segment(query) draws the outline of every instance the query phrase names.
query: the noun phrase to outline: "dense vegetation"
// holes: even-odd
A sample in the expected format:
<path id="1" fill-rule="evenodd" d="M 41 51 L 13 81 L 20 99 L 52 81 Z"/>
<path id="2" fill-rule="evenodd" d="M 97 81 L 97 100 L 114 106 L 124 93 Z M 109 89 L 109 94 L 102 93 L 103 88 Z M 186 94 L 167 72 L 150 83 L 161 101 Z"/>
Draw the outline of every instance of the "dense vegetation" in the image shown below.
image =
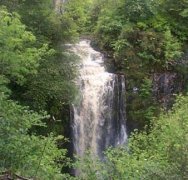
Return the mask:
<path id="1" fill-rule="evenodd" d="M 162 1 L 138 0 L 131 0 L 105 1 L 95 2 L 91 11 L 90 25 L 96 43 L 99 48 L 108 53 L 108 56 L 112 57 L 114 60 L 116 71 L 125 74 L 127 79 L 128 115 L 128 119 L 135 122 L 140 128 L 145 126 L 154 115 L 155 117 L 159 110 L 159 104 L 153 97 L 151 89 L 154 74 L 169 72 L 175 72 L 182 75 L 181 77 L 185 77 L 184 64 L 180 64 L 180 58 L 186 50 L 187 38 L 188 38 L 187 31 L 187 1 L 170 1 L 166 0 Z M 135 87 L 139 92 L 139 93 L 132 91 Z"/>
<path id="2" fill-rule="evenodd" d="M 41 179 L 62 179 L 61 168 L 68 162 L 65 157 L 67 151 L 61 147 L 64 140 L 62 135 L 67 127 L 69 105 L 74 97 L 75 91 L 74 85 L 72 81 L 75 77 L 76 73 L 75 67 L 78 59 L 72 54 L 68 53 L 61 48 L 61 44 L 76 38 L 77 32 L 77 27 L 74 28 L 72 21 L 55 12 L 53 4 L 50 0 L 30 1 L 13 1 L 1 1 L 0 12 L 0 43 L 1 47 L 0 52 L 0 117 L 1 121 L 0 132 L 0 170 L 27 177 L 33 177 Z"/>
<path id="3" fill-rule="evenodd" d="M 130 137 L 128 146 L 125 148 L 120 147 L 115 149 L 109 149 L 106 153 L 106 160 L 102 163 L 96 158 L 90 158 L 89 153 L 80 161 L 79 166 L 82 172 L 81 179 L 132 179 L 157 180 L 162 179 L 169 180 L 173 179 L 176 180 L 180 180 L 187 179 L 188 175 L 188 158 L 188 140 L 187 142 L 188 134 L 188 117 L 187 113 L 188 103 L 188 97 L 179 96 L 176 104 L 173 108 L 171 112 L 161 114 L 159 118 L 153 120 L 154 122 L 151 130 L 149 134 L 145 132 L 139 133 L 136 130 L 133 135 Z"/>
<path id="4" fill-rule="evenodd" d="M 172 0 L 92 0 L 70 0 L 61 6 L 55 8 L 52 0 L 0 0 L 0 7 L 0 172 L 6 172 L 21 176 L 39 179 L 74 179 L 62 171 L 63 166 L 70 166 L 80 169 L 80 175 L 76 179 L 188 179 L 188 173 L 188 99 L 186 95 L 187 87 L 187 59 L 183 58 L 187 51 L 188 31 L 188 0 Z M 66 155 L 66 151 L 63 145 L 65 139 L 62 135 L 66 134 L 69 123 L 69 106 L 73 100 L 76 93 L 73 81 L 76 75 L 76 66 L 78 59 L 75 55 L 67 52 L 63 45 L 68 42 L 73 42 L 78 39 L 79 35 L 90 35 L 93 39 L 93 44 L 107 55 L 113 64 L 117 73 L 125 74 L 127 83 L 127 110 L 129 123 L 134 125 L 142 131 L 136 131 L 130 136 L 128 146 L 107 150 L 105 160 L 102 162 L 88 153 L 72 165 Z M 155 74 L 164 74 L 167 73 L 175 73 L 180 77 L 183 84 L 181 88 L 172 92 L 185 94 L 177 97 L 176 104 L 167 112 L 160 109 L 164 106 L 153 92 Z M 170 101 L 169 109 L 173 101 Z"/>

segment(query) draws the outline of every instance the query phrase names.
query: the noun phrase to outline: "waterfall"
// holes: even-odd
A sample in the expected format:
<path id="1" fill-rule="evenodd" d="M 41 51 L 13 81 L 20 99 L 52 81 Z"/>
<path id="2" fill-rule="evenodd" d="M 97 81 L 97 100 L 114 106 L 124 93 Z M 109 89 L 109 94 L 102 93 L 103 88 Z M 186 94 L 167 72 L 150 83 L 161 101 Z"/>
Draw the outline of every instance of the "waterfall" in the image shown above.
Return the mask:
<path id="1" fill-rule="evenodd" d="M 119 75 L 108 73 L 105 69 L 102 54 L 94 50 L 90 45 L 90 41 L 86 40 L 83 40 L 78 43 L 72 46 L 72 50 L 81 58 L 81 64 L 79 70 L 80 74 L 77 80 L 77 84 L 79 88 L 80 92 L 77 100 L 73 106 L 73 118 L 72 127 L 73 135 L 74 153 L 78 155 L 82 156 L 86 150 L 90 150 L 96 155 L 103 158 L 103 151 L 110 146 L 114 147 L 125 143 L 127 138 L 125 122 L 126 121 L 125 106 L 125 80 L 123 75 Z"/>

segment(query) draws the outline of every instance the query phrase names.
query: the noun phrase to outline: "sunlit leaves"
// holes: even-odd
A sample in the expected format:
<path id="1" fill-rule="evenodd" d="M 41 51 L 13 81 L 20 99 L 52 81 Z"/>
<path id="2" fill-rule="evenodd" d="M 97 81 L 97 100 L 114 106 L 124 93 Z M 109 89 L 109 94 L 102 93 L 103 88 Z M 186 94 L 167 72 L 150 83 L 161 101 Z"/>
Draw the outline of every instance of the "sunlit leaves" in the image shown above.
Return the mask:
<path id="1" fill-rule="evenodd" d="M 1 92 L 0 95 L 0 148 L 0 152 L 1 156 L 0 161 L 0 168 L 7 170 L 9 170 L 13 173 L 17 173 L 23 175 L 27 177 L 40 177 L 40 179 L 51 179 L 61 177 L 60 172 L 61 166 L 58 167 L 55 161 L 65 157 L 66 150 L 59 150 L 56 146 L 56 139 L 52 135 L 49 137 L 36 136 L 30 132 L 31 127 L 36 126 L 44 126 L 44 124 L 40 121 L 44 118 L 46 118 L 46 114 L 41 115 L 37 113 L 30 111 L 27 107 L 23 107 L 12 101 L 7 99 Z"/>
<path id="2" fill-rule="evenodd" d="M 88 154 L 78 162 L 79 166 L 77 167 L 82 168 L 82 164 L 86 165 L 83 172 L 81 171 L 80 177 L 84 176 L 85 177 L 90 178 L 91 174 L 90 173 L 94 168 L 90 169 L 89 165 L 93 164 L 95 168 L 99 168 L 96 173 L 98 177 L 102 176 L 102 179 L 142 179 L 146 180 L 175 179 L 179 179 L 183 180 L 187 179 L 188 175 L 188 147 L 188 117 L 187 113 L 188 103 L 188 97 L 180 96 L 177 98 L 177 102 L 172 111 L 168 113 L 163 113 L 158 119 L 154 119 L 152 128 L 150 132 L 145 131 L 141 132 L 135 131 L 129 139 L 128 145 L 124 147 L 111 148 L 104 154 L 106 155 L 104 161 L 98 162 L 97 160 L 93 161 L 92 156 Z"/>
<path id="3" fill-rule="evenodd" d="M 165 51 L 164 49 L 165 55 L 165 59 L 166 57 L 167 61 L 170 61 L 176 59 L 180 57 L 182 53 L 181 50 L 181 43 L 174 37 L 172 35 L 170 31 L 171 30 L 167 30 L 164 35 L 165 39 L 165 44 L 164 42 L 165 47 Z"/>
<path id="4" fill-rule="evenodd" d="M 12 80 L 18 82 L 16 83 L 22 84 L 25 80 L 25 76 L 29 75 L 30 74 L 35 74 L 39 65 L 39 61 L 46 51 L 45 47 L 38 49 L 33 46 L 36 40 L 35 36 L 30 32 L 26 31 L 26 26 L 21 23 L 19 15 L 15 13 L 11 14 L 6 11 L 5 9 L 1 9 L 0 12 L 0 42 L 1 46 L 0 53 L 0 66 L 1 68 L 0 73 L 6 76 Z"/>

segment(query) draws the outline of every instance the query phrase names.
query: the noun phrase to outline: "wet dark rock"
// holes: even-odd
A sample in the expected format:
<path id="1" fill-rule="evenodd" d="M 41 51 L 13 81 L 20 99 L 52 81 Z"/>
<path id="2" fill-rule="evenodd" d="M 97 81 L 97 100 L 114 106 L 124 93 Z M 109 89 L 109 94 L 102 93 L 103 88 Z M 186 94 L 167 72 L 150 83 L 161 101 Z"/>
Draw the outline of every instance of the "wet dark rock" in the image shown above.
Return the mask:
<path id="1" fill-rule="evenodd" d="M 167 109 L 171 108 L 173 103 L 175 94 L 177 94 L 182 91 L 183 87 L 183 77 L 177 73 L 171 72 L 166 72 L 164 73 L 157 73 L 153 74 L 153 92 L 154 96 L 159 103 L 163 105 L 161 106 L 166 109 Z"/>

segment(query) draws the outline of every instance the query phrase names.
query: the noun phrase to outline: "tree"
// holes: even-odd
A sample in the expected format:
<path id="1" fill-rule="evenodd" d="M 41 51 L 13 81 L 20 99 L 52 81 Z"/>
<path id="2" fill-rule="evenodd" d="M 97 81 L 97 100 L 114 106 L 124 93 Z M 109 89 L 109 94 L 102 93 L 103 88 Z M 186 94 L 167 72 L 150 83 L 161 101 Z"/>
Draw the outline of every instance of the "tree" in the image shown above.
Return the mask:
<path id="1" fill-rule="evenodd" d="M 79 0 L 70 0 L 64 3 L 64 10 L 62 18 L 66 18 L 69 19 L 69 20 L 75 28 L 75 29 L 77 32 L 78 33 L 84 33 L 86 30 L 87 29 L 86 26 L 88 23 L 89 15 L 89 11 L 92 4 L 92 0 L 87 0 L 83 1 Z"/>
<path id="2" fill-rule="evenodd" d="M 175 105 L 171 112 L 163 112 L 158 119 L 154 119 L 152 127 L 150 132 L 146 131 L 141 132 L 135 131 L 131 136 L 128 143 L 127 147 L 123 147 L 111 148 L 106 152 L 106 156 L 103 162 L 99 162 L 98 160 L 93 161 L 93 158 L 87 155 L 80 162 L 81 168 L 83 167 L 83 163 L 88 165 L 84 167 L 83 175 L 89 179 L 95 171 L 95 173 L 98 176 L 94 179 L 142 179 L 147 180 L 174 179 L 186 180 L 188 176 L 188 117 L 187 113 L 188 103 L 188 96 L 179 96 Z M 96 168 L 90 168 L 89 164 L 95 164 L 94 167 Z M 80 176 L 82 177 L 82 173 Z M 101 177 L 103 178 L 96 178 Z"/>
<path id="3" fill-rule="evenodd" d="M 64 164 L 59 164 L 56 162 L 65 159 L 66 150 L 58 150 L 56 143 L 57 139 L 52 136 L 46 137 L 38 136 L 30 132 L 30 129 L 34 126 L 44 126 L 44 124 L 40 121 L 47 116 L 45 114 L 41 115 L 29 110 L 27 107 L 23 107 L 12 101 L 7 99 L 3 92 L 0 92 L 0 123 L 1 121 L 0 130 L 0 152 L 1 156 L 0 161 L 0 171 L 9 171 L 13 173 L 27 177 L 34 177 L 42 179 L 62 179 L 61 171 L 61 167 Z"/>
<path id="4" fill-rule="evenodd" d="M 47 52 L 47 45 L 43 45 L 43 47 L 39 48 L 35 48 L 34 44 L 36 40 L 35 36 L 30 32 L 26 30 L 26 26 L 21 23 L 19 15 L 16 13 L 8 13 L 6 9 L 1 7 L 0 12 L 0 27 L 1 25 L 0 34 L 0 42 L 1 46 L 0 53 L 0 73 L 1 75 L 5 75 L 8 79 L 19 84 L 23 84 L 26 79 L 26 77 L 32 74 L 36 74 L 37 73 L 37 69 L 39 65 L 39 62 L 44 54 Z"/>
<path id="5" fill-rule="evenodd" d="M 21 23 L 19 15 L 16 13 L 8 13 L 5 8 L 0 8 L 0 42 L 1 46 L 0 53 L 0 122 L 0 156 L 1 154 L 0 163 L 0 171 L 7 171 L 28 177 L 34 177 L 42 179 L 62 179 L 61 169 L 63 164 L 60 165 L 58 162 L 62 161 L 66 162 L 65 158 L 66 150 L 57 148 L 57 141 L 62 137 L 54 137 L 52 134 L 46 137 L 34 134 L 33 128 L 45 127 L 45 125 L 42 120 L 49 117 L 44 113 L 40 114 L 30 110 L 29 107 L 25 107 L 18 104 L 18 102 L 11 100 L 9 95 L 15 96 L 14 88 L 12 88 L 12 95 L 9 87 L 13 85 L 24 87 L 27 83 L 29 76 L 37 75 L 40 62 L 45 56 L 51 55 L 55 52 L 52 50 L 48 50 L 47 44 L 40 48 L 35 47 L 36 37 L 31 32 L 27 31 L 25 26 Z"/>
<path id="6" fill-rule="evenodd" d="M 162 114 L 159 119 L 154 121 L 154 125 L 150 133 L 148 135 L 146 132 L 133 134 L 129 141 L 129 151 L 124 150 L 110 151 L 108 155 L 111 160 L 115 166 L 117 171 L 125 177 L 131 172 L 138 175 L 138 177 L 145 179 L 182 179 L 186 179 L 188 175 L 187 169 L 188 163 L 188 148 L 187 150 L 188 141 L 187 137 L 188 133 L 187 129 L 188 121 L 188 117 L 186 112 L 188 107 L 188 97 L 179 96 L 177 100 L 176 104 L 171 112 Z M 122 164 L 126 161 L 126 165 Z M 118 167 L 121 167 L 119 171 Z"/>
<path id="7" fill-rule="evenodd" d="M 162 4 L 163 8 L 161 9 L 163 14 L 167 17 L 168 21 L 171 26 L 171 29 L 174 35 L 175 34 L 180 39 L 183 41 L 186 41 L 188 37 L 187 29 L 188 11 L 188 4 L 187 0 L 181 0 L 177 1 L 173 0 L 164 0 Z"/>
<path id="8" fill-rule="evenodd" d="M 76 89 L 74 83 L 75 76 L 77 75 L 76 67 L 79 58 L 75 55 L 71 53 L 67 53 L 61 52 L 61 55 L 57 54 L 48 58 L 41 63 L 37 74 L 30 77 L 28 81 L 27 87 L 25 87 L 25 93 L 21 96 L 25 102 L 30 102 L 29 106 L 37 110 L 45 110 L 49 112 L 53 116 L 57 117 L 61 119 L 61 109 L 65 106 L 69 105 L 74 99 L 76 93 Z"/>

